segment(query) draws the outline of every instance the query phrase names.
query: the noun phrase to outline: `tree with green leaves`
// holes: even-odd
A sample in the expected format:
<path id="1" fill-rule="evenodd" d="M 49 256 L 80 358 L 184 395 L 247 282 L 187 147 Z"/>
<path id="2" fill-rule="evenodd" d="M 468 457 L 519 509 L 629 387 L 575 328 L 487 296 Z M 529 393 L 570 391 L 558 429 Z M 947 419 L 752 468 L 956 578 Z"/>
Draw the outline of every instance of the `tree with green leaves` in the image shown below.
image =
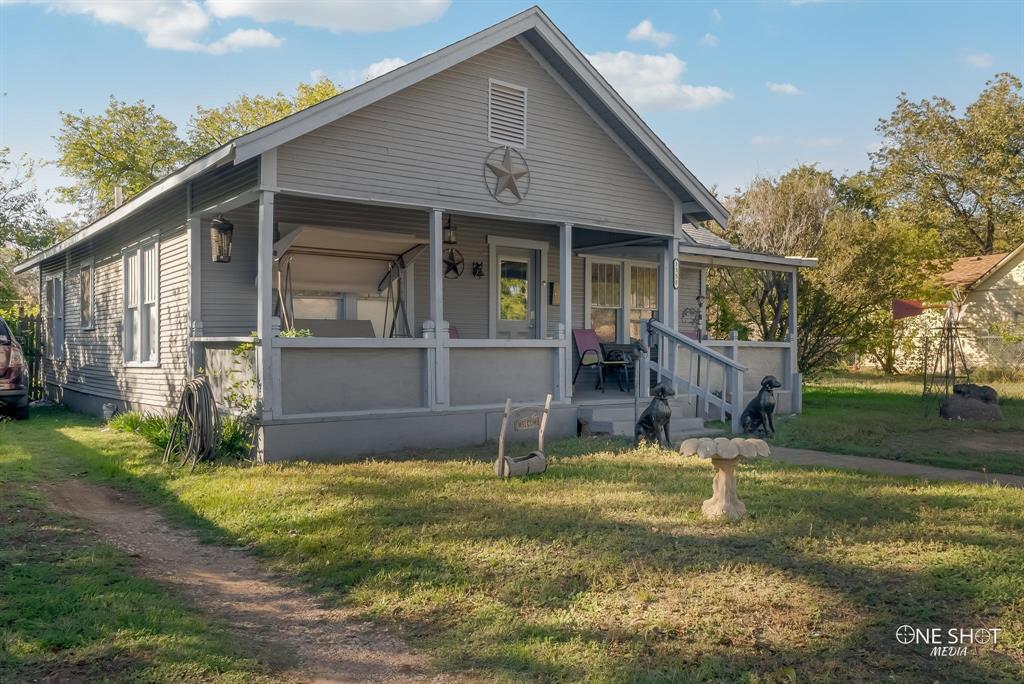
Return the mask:
<path id="1" fill-rule="evenodd" d="M 16 160 L 12 160 L 9 148 L 0 148 L 0 308 L 19 302 L 31 302 L 35 299 L 36 280 L 34 276 L 15 276 L 13 272 L 14 266 L 24 259 L 26 255 L 49 246 L 67 234 L 70 226 L 66 223 L 55 220 L 46 209 L 44 196 L 38 191 L 33 182 L 34 163 L 26 157 Z"/>
<path id="2" fill-rule="evenodd" d="M 1020 78 L 1004 72 L 987 83 L 980 96 L 960 114 L 949 100 L 940 97 L 914 102 L 902 93 L 895 110 L 889 118 L 881 120 L 877 130 L 883 137 L 882 149 L 872 155 L 872 173 L 885 200 L 904 220 L 924 228 L 938 230 L 943 242 L 955 255 L 987 254 L 1016 247 L 1024 240 L 1024 103 Z"/>
<path id="3" fill-rule="evenodd" d="M 75 184 L 58 189 L 64 201 L 78 206 L 86 220 L 113 208 L 116 187 L 121 187 L 126 200 L 175 169 L 238 137 L 340 93 L 340 87 L 327 77 L 308 83 L 299 83 L 292 98 L 280 93 L 270 97 L 244 95 L 221 107 L 210 108 L 198 107 L 188 126 L 188 140 L 182 140 L 173 122 L 157 113 L 155 107 L 144 102 L 126 103 L 112 96 L 105 111 L 95 115 L 62 113 L 61 129 L 55 138 L 59 154 L 56 163 L 65 175 L 75 180 Z"/>
<path id="4" fill-rule="evenodd" d="M 743 192 L 727 201 L 731 211 L 731 218 L 723 236 L 731 242 L 753 251 L 774 254 L 814 254 L 824 235 L 827 223 L 835 205 L 835 181 L 830 173 L 819 171 L 814 165 L 802 165 L 777 178 L 757 178 Z M 787 302 L 789 285 L 788 274 L 774 271 L 759 271 L 744 269 L 726 269 L 716 274 L 722 285 L 733 294 L 734 306 L 741 310 L 740 318 L 763 340 L 782 340 L 788 337 Z"/>
<path id="5" fill-rule="evenodd" d="M 289 97 L 279 92 L 272 96 L 251 96 L 244 94 L 233 101 L 221 107 L 210 108 L 198 107 L 189 124 L 189 140 L 193 155 L 197 157 L 236 138 L 343 92 L 332 80 L 324 77 L 314 82 L 298 84 L 294 97 Z"/>
<path id="6" fill-rule="evenodd" d="M 750 251 L 818 257 L 818 268 L 802 270 L 799 277 L 798 341 L 800 369 L 809 375 L 834 365 L 846 352 L 867 351 L 885 343 L 879 341 L 890 318 L 891 299 L 917 295 L 926 284 L 927 274 L 921 267 L 938 256 L 939 244 L 936 231 L 924 231 L 891 215 L 880 215 L 863 202 L 859 187 L 806 164 L 775 178 L 758 178 L 737 196 L 727 199 L 733 215 L 727 230 L 718 232 L 735 244 Z M 714 294 L 709 318 L 747 330 L 752 337 L 765 340 L 788 339 L 789 274 L 751 269 L 713 269 L 708 290 Z"/>
<path id="7" fill-rule="evenodd" d="M 116 188 L 121 187 L 126 198 L 137 193 L 190 159 L 188 147 L 178 136 L 175 124 L 155 111 L 155 107 L 140 100 L 134 103 L 121 102 L 112 96 L 103 114 L 94 115 L 61 113 L 61 130 L 55 138 L 59 155 L 56 162 L 64 174 L 76 181 L 73 185 L 58 189 L 63 201 L 83 207 L 88 215 L 93 216 L 113 207 Z"/>

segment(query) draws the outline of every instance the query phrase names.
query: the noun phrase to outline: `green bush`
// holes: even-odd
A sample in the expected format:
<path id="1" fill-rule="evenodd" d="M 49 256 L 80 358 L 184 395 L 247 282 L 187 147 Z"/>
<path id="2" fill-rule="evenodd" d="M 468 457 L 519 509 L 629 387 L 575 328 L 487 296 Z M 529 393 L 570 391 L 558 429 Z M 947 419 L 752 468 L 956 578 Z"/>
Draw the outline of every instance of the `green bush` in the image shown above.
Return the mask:
<path id="1" fill-rule="evenodd" d="M 223 416 L 221 422 L 216 454 L 218 458 L 240 460 L 249 457 L 253 444 L 253 432 L 251 422 L 244 417 L 230 416 Z"/>
<path id="2" fill-rule="evenodd" d="M 166 448 L 173 424 L 173 417 L 168 417 L 131 411 L 115 415 L 108 424 L 112 429 L 138 434 L 148 441 L 162 450 Z M 216 453 L 217 458 L 233 460 L 240 460 L 248 457 L 252 448 L 253 432 L 251 424 L 245 417 L 224 416 L 221 421 L 219 438 Z"/>
<path id="3" fill-rule="evenodd" d="M 159 448 L 164 449 L 169 441 L 173 418 L 132 411 L 116 414 L 107 425 L 114 429 L 125 432 L 135 432 Z"/>

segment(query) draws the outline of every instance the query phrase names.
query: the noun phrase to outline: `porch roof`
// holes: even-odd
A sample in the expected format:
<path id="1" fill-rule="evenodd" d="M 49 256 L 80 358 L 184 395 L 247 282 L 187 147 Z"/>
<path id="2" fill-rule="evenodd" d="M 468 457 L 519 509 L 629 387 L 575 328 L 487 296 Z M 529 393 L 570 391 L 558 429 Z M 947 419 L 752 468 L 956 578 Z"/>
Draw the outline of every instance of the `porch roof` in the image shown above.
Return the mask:
<path id="1" fill-rule="evenodd" d="M 726 248 L 684 245 L 680 244 L 680 260 L 713 266 L 790 271 L 800 268 L 816 268 L 818 264 L 817 258 L 796 256 L 783 256 L 743 250 L 731 246 Z"/>

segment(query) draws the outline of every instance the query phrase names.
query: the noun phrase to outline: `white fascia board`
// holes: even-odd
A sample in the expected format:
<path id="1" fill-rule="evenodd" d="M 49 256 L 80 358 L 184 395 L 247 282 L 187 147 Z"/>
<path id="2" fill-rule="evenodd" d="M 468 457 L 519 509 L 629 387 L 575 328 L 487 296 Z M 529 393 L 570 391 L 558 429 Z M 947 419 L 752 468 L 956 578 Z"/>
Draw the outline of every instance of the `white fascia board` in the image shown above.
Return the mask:
<path id="1" fill-rule="evenodd" d="M 233 145 L 227 144 L 213 151 L 156 182 L 121 206 L 74 234 L 16 266 L 14 270 L 16 274 L 22 273 L 92 237 L 143 208 L 166 192 L 189 181 L 208 170 L 229 161 L 233 152 Z"/>
<path id="2" fill-rule="evenodd" d="M 752 264 L 760 264 L 781 266 L 789 268 L 816 268 L 818 264 L 818 258 L 794 256 L 782 256 L 741 251 L 681 245 L 679 251 L 682 256 L 688 255 L 708 258 L 712 264 L 717 263 L 725 266 L 725 262 L 732 262 L 739 266 L 747 265 L 753 267 Z"/>

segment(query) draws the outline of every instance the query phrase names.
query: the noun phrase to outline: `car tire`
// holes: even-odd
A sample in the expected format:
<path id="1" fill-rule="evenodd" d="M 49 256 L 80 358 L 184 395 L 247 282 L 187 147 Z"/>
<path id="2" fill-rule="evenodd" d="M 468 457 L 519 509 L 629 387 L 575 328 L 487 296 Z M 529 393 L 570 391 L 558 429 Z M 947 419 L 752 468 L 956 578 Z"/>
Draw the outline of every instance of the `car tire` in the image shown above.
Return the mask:
<path id="1" fill-rule="evenodd" d="M 21 407 L 17 407 L 11 410 L 11 417 L 15 420 L 25 420 L 29 418 L 29 407 L 30 406 L 26 405 Z"/>

